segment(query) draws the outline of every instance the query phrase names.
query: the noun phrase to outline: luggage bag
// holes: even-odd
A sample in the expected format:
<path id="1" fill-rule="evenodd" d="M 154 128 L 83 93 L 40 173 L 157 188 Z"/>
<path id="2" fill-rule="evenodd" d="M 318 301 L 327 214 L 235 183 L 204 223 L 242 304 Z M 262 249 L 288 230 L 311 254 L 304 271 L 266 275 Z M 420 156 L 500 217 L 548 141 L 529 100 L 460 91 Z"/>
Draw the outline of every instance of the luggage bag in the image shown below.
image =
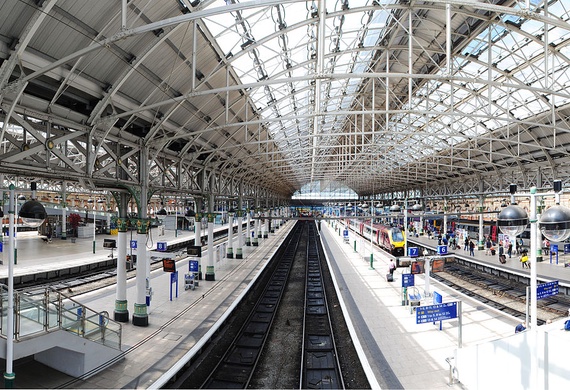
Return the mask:
<path id="1" fill-rule="evenodd" d="M 389 274 L 386 274 L 386 280 L 389 282 L 393 282 L 393 275 L 391 273 L 387 273 Z"/>
<path id="2" fill-rule="evenodd" d="M 506 262 L 506 256 L 504 255 L 499 255 L 499 260 L 501 264 L 505 264 Z"/>

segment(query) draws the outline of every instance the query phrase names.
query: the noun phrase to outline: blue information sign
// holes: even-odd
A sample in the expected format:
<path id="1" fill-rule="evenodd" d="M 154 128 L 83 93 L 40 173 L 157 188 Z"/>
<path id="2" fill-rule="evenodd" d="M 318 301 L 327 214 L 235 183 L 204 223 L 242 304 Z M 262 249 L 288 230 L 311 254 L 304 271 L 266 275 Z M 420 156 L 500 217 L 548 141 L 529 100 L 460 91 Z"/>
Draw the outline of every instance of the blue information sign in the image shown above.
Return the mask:
<path id="1" fill-rule="evenodd" d="M 135 240 L 130 240 L 130 248 L 135 249 L 137 248 L 137 241 Z"/>
<path id="2" fill-rule="evenodd" d="M 199 265 L 197 260 L 190 260 L 189 263 L 189 272 L 199 272 Z"/>
<path id="3" fill-rule="evenodd" d="M 408 256 L 411 257 L 418 257 L 419 255 L 419 248 L 417 247 L 408 247 Z"/>
<path id="4" fill-rule="evenodd" d="M 444 320 L 450 319 L 457 318 L 457 302 L 451 302 L 447 303 L 439 304 L 428 306 L 421 306 L 416 308 L 416 324 L 429 323 Z"/>
<path id="5" fill-rule="evenodd" d="M 570 253 L 570 245 L 569 243 L 565 243 L 564 246 L 564 254 L 566 254 Z"/>
<path id="6" fill-rule="evenodd" d="M 433 293 L 433 303 L 435 304 L 439 304 L 443 303 L 442 295 L 435 291 Z"/>
<path id="7" fill-rule="evenodd" d="M 448 251 L 447 250 L 447 246 L 445 245 L 438 245 L 437 248 L 437 254 L 440 255 L 447 255 Z"/>
<path id="8" fill-rule="evenodd" d="M 0 241 L 0 253 L 4 252 L 3 251 L 3 242 Z"/>
<path id="9" fill-rule="evenodd" d="M 178 280 L 178 271 L 176 271 L 170 274 L 171 276 L 171 283 L 176 283 Z"/>
<path id="10" fill-rule="evenodd" d="M 551 244 L 550 247 L 550 252 L 554 253 L 558 253 L 558 244 Z"/>
<path id="11" fill-rule="evenodd" d="M 545 283 L 537 286 L 537 299 L 542 299 L 550 296 L 554 296 L 558 294 L 559 292 L 559 283 L 558 281 L 554 281 L 552 282 Z"/>
<path id="12" fill-rule="evenodd" d="M 167 249 L 167 242 L 157 242 L 157 250 L 160 251 L 166 251 Z"/>
<path id="13" fill-rule="evenodd" d="M 349 233 L 348 229 L 344 229 L 343 233 L 343 237 L 349 237 Z"/>
<path id="14" fill-rule="evenodd" d="M 414 286 L 414 274 L 402 274 L 402 287 L 405 287 Z"/>

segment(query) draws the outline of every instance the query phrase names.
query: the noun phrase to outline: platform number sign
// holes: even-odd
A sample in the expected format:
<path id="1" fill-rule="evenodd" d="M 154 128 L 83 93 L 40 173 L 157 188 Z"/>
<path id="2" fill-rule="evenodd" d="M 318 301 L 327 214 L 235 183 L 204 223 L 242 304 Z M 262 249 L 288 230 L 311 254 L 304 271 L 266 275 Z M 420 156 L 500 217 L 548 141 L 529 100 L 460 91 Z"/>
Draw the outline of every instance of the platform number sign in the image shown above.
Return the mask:
<path id="1" fill-rule="evenodd" d="M 447 250 L 447 245 L 438 245 L 437 248 L 437 254 L 440 255 L 447 255 L 448 251 Z"/>
<path id="2" fill-rule="evenodd" d="M 3 251 L 3 242 L 0 241 L 0 253 L 4 252 Z"/>
<path id="3" fill-rule="evenodd" d="M 137 241 L 135 240 L 130 240 L 130 248 L 133 249 L 137 249 Z"/>
<path id="4" fill-rule="evenodd" d="M 554 253 L 558 253 L 558 244 L 551 244 L 550 247 L 550 252 Z"/>
<path id="5" fill-rule="evenodd" d="M 348 229 L 344 229 L 343 232 L 343 236 L 344 238 L 348 238 L 349 237 L 349 233 Z"/>
<path id="6" fill-rule="evenodd" d="M 160 251 L 166 251 L 167 249 L 167 242 L 157 242 L 157 250 Z"/>
<path id="7" fill-rule="evenodd" d="M 418 257 L 419 255 L 419 248 L 417 247 L 408 247 L 408 256 L 411 257 Z"/>

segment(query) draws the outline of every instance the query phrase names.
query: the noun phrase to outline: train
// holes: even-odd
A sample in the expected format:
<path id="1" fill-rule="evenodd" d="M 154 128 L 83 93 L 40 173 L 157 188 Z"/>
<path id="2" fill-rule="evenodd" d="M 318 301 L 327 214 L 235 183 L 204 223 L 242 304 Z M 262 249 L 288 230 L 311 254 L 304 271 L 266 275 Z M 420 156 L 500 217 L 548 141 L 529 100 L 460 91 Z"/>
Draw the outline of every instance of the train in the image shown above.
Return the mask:
<path id="1" fill-rule="evenodd" d="M 362 237 L 366 238 L 396 257 L 400 257 L 405 256 L 405 234 L 400 227 L 384 224 L 370 224 L 370 221 L 350 220 L 351 229 L 359 233 Z"/>

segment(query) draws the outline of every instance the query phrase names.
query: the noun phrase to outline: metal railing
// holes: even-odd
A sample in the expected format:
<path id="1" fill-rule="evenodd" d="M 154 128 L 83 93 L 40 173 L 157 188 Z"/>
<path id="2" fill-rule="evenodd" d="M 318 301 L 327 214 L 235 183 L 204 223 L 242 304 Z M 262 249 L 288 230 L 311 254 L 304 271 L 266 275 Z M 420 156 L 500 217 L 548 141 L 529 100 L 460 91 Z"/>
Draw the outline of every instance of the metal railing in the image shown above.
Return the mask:
<path id="1" fill-rule="evenodd" d="M 19 291 L 14 293 L 14 341 L 36 337 L 55 330 L 63 330 L 98 343 L 120 350 L 121 346 L 122 326 L 119 322 L 110 319 L 108 312 L 97 312 L 54 289 L 49 287 L 41 290 L 35 290 Z M 0 337 L 6 338 L 8 298 L 7 286 L 0 283 Z"/>

